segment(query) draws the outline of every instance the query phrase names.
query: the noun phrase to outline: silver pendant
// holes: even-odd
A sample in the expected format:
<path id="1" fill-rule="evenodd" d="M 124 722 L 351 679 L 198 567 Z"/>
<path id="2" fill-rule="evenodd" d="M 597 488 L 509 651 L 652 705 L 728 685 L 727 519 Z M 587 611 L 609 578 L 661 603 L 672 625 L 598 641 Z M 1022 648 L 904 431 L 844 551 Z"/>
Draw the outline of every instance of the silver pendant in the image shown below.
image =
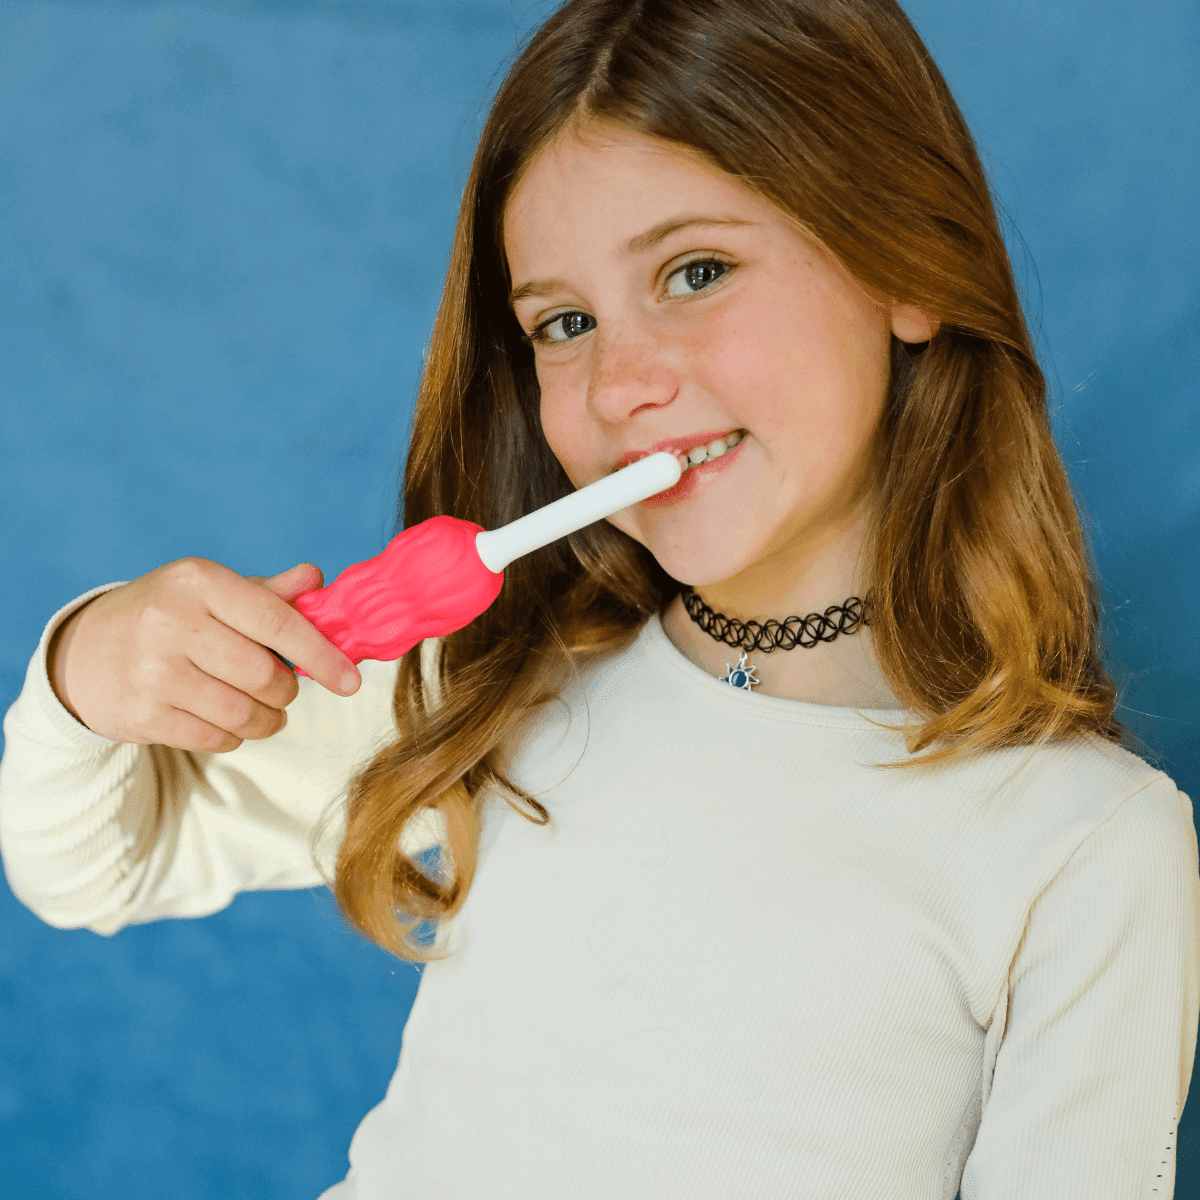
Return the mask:
<path id="1" fill-rule="evenodd" d="M 726 663 L 727 672 L 726 676 L 717 678 L 735 687 L 750 691 L 752 687 L 763 682 L 754 676 L 757 667 L 747 664 L 747 652 L 743 650 L 739 662 L 735 668 Z"/>

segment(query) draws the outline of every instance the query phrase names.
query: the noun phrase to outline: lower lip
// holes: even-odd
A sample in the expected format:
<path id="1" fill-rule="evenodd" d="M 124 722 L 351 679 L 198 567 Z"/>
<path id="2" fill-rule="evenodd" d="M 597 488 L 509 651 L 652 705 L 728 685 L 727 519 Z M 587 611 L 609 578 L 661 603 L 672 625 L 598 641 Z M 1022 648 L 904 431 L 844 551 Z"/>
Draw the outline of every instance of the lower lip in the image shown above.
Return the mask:
<path id="1" fill-rule="evenodd" d="M 701 483 L 727 469 L 738 455 L 749 435 L 745 433 L 735 447 L 716 459 L 686 469 L 677 483 L 670 488 L 644 500 L 642 504 L 651 507 L 663 507 L 678 503 L 692 495 Z"/>

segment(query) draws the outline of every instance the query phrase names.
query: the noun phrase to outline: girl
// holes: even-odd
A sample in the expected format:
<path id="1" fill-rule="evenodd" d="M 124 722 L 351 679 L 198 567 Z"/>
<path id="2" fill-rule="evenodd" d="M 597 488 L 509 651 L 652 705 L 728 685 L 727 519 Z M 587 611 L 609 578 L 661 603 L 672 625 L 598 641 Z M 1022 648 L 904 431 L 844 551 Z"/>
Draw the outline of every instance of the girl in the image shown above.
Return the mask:
<path id="1" fill-rule="evenodd" d="M 328 885 L 356 931 L 425 969 L 393 1083 L 352 1139 L 349 1173 L 324 1200 L 430 1197 L 953 1199 L 1168 1197 L 1196 1041 L 1198 864 L 1190 798 L 1134 752 L 1097 646 L 1099 596 L 986 181 L 965 123 L 915 30 L 890 0 L 571 0 L 538 30 L 498 93 L 467 185 L 419 398 L 405 481 L 404 526 L 444 513 L 494 528 L 663 446 L 692 464 L 678 486 L 511 564 L 499 600 L 468 627 L 394 664 L 354 667 L 287 603 L 321 582 L 310 564 L 264 582 L 194 558 L 82 596 L 52 619 L 6 726 L 2 843 L 12 889 L 49 923 L 111 933 L 129 923 L 217 911 L 242 889 Z M 449 854 L 433 875 L 414 856 L 433 839 Z M 315 677 L 299 684 L 268 646 Z"/>

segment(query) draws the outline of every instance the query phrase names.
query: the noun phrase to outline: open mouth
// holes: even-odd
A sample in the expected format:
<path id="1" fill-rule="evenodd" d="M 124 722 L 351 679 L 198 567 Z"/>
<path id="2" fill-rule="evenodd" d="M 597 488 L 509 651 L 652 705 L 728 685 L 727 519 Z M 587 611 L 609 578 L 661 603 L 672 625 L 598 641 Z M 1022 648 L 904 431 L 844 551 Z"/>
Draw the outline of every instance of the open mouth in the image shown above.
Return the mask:
<path id="1" fill-rule="evenodd" d="M 743 429 L 738 429 L 723 438 L 717 439 L 705 446 L 696 447 L 686 453 L 682 453 L 676 456 L 685 471 L 691 468 L 720 457 L 737 445 L 748 432 Z"/>
<path id="2" fill-rule="evenodd" d="M 712 461 L 733 449 L 749 432 L 744 429 L 738 429 L 705 445 L 696 447 L 689 451 L 680 453 L 675 456 L 685 472 L 691 468 Z M 623 468 L 614 468 L 611 474 Z"/>

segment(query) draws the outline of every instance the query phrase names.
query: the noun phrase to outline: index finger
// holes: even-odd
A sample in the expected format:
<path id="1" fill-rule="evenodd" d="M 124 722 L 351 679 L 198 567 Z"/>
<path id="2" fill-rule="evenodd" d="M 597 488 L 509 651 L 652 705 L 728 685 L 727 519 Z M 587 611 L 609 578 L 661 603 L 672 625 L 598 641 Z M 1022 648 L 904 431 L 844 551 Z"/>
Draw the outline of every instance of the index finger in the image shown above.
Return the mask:
<path id="1" fill-rule="evenodd" d="M 222 612 L 214 611 L 213 615 L 256 641 L 297 674 L 312 678 L 329 690 L 340 695 L 353 694 L 361 684 L 361 677 L 353 661 L 324 636 L 311 622 L 286 601 L 266 587 L 255 585 L 254 594 L 247 596 L 243 619 L 229 620 Z"/>
<path id="2" fill-rule="evenodd" d="M 329 689 L 344 694 L 351 694 L 356 691 L 361 682 L 361 676 L 352 660 L 347 660 L 350 665 L 348 670 L 343 673 L 338 687 Z M 278 659 L 298 676 L 312 677 L 305 669 L 292 663 L 270 647 L 266 647 Z"/>

